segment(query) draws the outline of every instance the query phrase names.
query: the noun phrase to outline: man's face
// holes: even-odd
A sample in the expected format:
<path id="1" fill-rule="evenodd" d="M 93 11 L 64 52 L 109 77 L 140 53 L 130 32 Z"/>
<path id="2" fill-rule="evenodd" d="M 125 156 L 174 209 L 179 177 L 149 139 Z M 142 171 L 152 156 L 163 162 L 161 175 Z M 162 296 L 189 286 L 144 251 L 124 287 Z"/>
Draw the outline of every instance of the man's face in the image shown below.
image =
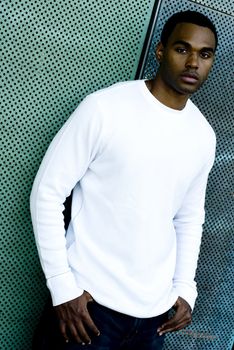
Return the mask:
<path id="1" fill-rule="evenodd" d="M 171 34 L 165 47 L 160 42 L 157 48 L 157 57 L 160 63 L 160 67 L 159 71 L 162 80 L 168 89 L 175 91 L 180 94 L 187 95 L 191 94 L 198 90 L 207 78 L 214 59 L 215 43 L 215 37 L 212 31 L 208 28 L 189 23 L 179 23 L 175 28 Z"/>

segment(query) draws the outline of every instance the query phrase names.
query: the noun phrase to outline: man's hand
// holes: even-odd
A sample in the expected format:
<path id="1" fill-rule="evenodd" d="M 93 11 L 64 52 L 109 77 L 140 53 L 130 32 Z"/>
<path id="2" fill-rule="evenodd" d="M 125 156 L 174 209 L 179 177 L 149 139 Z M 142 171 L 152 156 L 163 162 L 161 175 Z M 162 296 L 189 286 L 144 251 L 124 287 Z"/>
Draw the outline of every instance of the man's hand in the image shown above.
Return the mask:
<path id="1" fill-rule="evenodd" d="M 92 320 L 88 311 L 87 306 L 88 302 L 93 302 L 93 298 L 91 296 L 88 292 L 84 291 L 84 293 L 80 297 L 57 306 L 55 308 L 56 313 L 59 320 L 59 324 L 60 330 L 66 342 L 70 341 L 69 340 L 69 336 L 73 338 L 78 343 L 87 344 L 91 343 L 91 340 L 87 332 L 87 329 L 91 330 L 97 337 L 100 333 Z"/>
<path id="2" fill-rule="evenodd" d="M 190 324 L 192 319 L 192 314 L 191 316 L 192 311 L 190 306 L 189 305 L 183 298 L 179 297 L 178 298 L 176 302 L 172 308 L 176 311 L 174 316 L 157 329 L 157 333 L 158 332 L 160 336 L 168 332 L 176 331 L 182 329 Z"/>

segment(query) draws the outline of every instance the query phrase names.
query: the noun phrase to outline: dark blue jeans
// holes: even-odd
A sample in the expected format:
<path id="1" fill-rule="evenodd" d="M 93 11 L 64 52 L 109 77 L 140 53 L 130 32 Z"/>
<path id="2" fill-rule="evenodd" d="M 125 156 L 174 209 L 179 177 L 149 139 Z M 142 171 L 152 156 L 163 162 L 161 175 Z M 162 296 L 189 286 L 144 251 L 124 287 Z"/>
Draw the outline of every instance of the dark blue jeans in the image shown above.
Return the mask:
<path id="1" fill-rule="evenodd" d="M 102 334 L 98 337 L 89 333 L 93 343 L 89 345 L 82 345 L 75 343 L 71 340 L 66 344 L 60 332 L 57 318 L 50 298 L 45 307 L 39 323 L 35 331 L 32 344 L 32 350 L 81 350 L 79 349 L 101 350 L 161 350 L 163 345 L 164 336 L 159 337 L 156 331 L 158 327 L 168 318 L 168 312 L 156 317 L 142 319 L 129 316 L 109 309 L 95 302 L 87 304 L 91 316 L 101 333 Z"/>
<path id="2" fill-rule="evenodd" d="M 76 343 L 70 342 L 65 346 L 65 350 L 77 350 L 81 349 L 100 350 L 161 350 L 163 346 L 164 336 L 159 336 L 156 330 L 167 318 L 168 312 L 156 317 L 142 319 L 133 317 L 114 311 L 95 302 L 88 304 L 90 314 L 94 322 L 101 333 L 100 337 L 90 335 L 93 342 L 89 345 L 81 345 Z"/>

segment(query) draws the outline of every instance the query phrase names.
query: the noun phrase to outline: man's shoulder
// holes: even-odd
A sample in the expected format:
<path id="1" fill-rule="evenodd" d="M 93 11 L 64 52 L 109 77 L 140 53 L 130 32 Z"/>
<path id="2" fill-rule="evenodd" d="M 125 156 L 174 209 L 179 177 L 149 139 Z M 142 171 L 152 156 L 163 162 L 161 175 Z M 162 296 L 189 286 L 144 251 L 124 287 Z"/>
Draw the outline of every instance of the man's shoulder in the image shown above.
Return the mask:
<path id="1" fill-rule="evenodd" d="M 100 98 L 104 97 L 104 98 L 113 96 L 115 97 L 121 95 L 123 95 L 129 92 L 129 93 L 134 92 L 135 89 L 140 85 L 142 81 L 140 80 L 131 80 L 127 81 L 123 81 L 117 82 L 111 85 L 98 90 L 90 94 L 90 96 L 98 98 Z"/>
<path id="2" fill-rule="evenodd" d="M 190 117 L 193 116 L 194 120 L 196 123 L 199 129 L 199 133 L 201 133 L 202 130 L 208 135 L 212 138 L 216 138 L 214 129 L 213 128 L 210 123 L 202 112 L 197 106 L 196 104 L 189 99 Z"/>

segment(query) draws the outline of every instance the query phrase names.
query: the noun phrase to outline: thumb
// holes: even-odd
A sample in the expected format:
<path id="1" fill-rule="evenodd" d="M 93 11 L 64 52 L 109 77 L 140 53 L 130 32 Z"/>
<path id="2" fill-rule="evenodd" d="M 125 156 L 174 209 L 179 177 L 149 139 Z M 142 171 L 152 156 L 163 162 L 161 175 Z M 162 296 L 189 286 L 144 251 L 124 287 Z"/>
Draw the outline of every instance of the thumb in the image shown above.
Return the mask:
<path id="1" fill-rule="evenodd" d="M 86 291 L 84 291 L 84 293 L 86 297 L 87 302 L 93 302 L 94 300 L 92 296 Z"/>

